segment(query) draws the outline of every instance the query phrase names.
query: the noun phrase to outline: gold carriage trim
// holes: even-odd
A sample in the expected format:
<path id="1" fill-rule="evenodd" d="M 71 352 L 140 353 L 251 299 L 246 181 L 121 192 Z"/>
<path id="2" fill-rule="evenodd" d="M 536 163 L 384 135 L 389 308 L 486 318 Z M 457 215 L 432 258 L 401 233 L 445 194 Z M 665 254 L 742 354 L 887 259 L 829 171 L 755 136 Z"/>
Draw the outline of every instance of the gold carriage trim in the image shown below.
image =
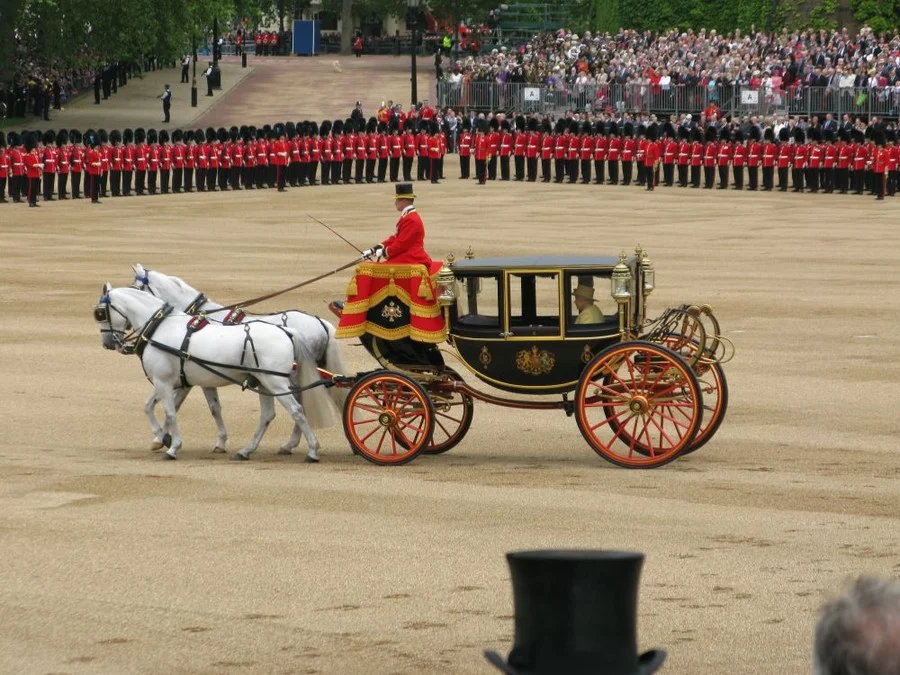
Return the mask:
<path id="1" fill-rule="evenodd" d="M 424 318 L 435 318 L 441 316 L 441 309 L 439 305 L 426 305 L 414 303 L 409 292 L 398 286 L 390 285 L 377 291 L 372 295 L 362 300 L 346 303 L 342 312 L 349 315 L 367 312 L 371 308 L 389 297 L 398 297 L 413 316 Z"/>
<path id="2" fill-rule="evenodd" d="M 411 326 L 406 326 L 390 329 L 378 325 L 371 322 L 365 322 L 359 325 L 348 327 L 337 327 L 336 338 L 353 338 L 368 334 L 387 340 L 398 340 L 408 337 L 415 341 L 434 344 L 445 342 L 447 338 L 447 332 L 446 328 L 436 331 L 428 331 Z"/>
<path id="3" fill-rule="evenodd" d="M 429 278 L 435 283 L 438 274 L 430 275 L 425 265 L 419 264 L 404 264 L 392 265 L 388 263 L 379 263 L 366 262 L 356 265 L 355 274 L 366 276 L 376 279 L 400 279 Z"/>

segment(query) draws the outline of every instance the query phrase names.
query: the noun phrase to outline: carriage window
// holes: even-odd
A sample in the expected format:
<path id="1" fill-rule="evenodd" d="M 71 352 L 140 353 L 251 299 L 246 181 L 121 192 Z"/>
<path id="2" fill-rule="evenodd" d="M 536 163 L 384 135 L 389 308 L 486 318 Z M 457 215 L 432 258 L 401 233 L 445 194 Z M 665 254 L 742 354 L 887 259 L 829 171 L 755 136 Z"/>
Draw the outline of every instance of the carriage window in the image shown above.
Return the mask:
<path id="1" fill-rule="evenodd" d="M 610 277 L 587 273 L 570 275 L 568 279 L 569 313 L 568 325 L 583 326 L 597 324 L 616 319 L 618 311 L 617 305 L 610 295 Z"/>
<path id="2" fill-rule="evenodd" d="M 510 273 L 508 277 L 510 328 L 545 329 L 555 333 L 559 333 L 559 273 Z"/>
<path id="3" fill-rule="evenodd" d="M 500 328 L 499 298 L 500 294 L 499 276 L 467 276 L 459 279 L 459 288 L 457 302 L 458 321 L 461 325 L 475 327 Z"/>

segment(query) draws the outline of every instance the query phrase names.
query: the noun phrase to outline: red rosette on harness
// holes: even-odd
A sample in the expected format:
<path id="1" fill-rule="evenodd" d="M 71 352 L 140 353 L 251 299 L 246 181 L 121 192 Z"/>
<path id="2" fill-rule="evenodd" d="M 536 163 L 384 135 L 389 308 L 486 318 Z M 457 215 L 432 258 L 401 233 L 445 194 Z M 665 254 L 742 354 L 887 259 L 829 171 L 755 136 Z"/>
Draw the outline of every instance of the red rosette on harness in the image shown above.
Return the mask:
<path id="1" fill-rule="evenodd" d="M 358 265 L 347 289 L 347 301 L 343 308 L 336 336 L 340 338 L 359 337 L 366 334 L 389 340 L 408 338 L 414 341 L 435 344 L 446 341 L 447 330 L 441 309 L 438 303 L 435 282 L 442 263 L 438 261 L 427 267 L 423 265 L 393 265 L 389 263 L 362 263 Z"/>

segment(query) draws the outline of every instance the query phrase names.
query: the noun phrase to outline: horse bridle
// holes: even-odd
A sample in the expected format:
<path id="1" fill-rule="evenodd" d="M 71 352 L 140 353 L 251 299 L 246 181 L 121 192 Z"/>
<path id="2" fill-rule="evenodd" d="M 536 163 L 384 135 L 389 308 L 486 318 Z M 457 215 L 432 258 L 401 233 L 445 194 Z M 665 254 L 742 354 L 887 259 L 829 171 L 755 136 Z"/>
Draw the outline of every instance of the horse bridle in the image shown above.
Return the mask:
<path id="1" fill-rule="evenodd" d="M 151 287 L 148 272 L 151 270 L 145 270 L 144 275 L 140 277 L 136 275 L 132 284 L 132 288 L 141 291 L 146 291 L 155 297 L 159 297 Z M 207 298 L 203 293 L 199 293 L 197 297 L 186 307 L 182 311 L 187 314 L 194 315 L 200 313 L 200 308 L 207 302 Z"/>
<path id="2" fill-rule="evenodd" d="M 106 333 L 110 333 L 117 348 L 125 350 L 133 338 L 134 331 L 129 319 L 124 313 L 113 305 L 108 294 L 102 296 L 94 308 L 93 313 L 95 321 L 102 324 L 107 323 L 108 329 L 101 326 L 100 330 L 101 334 Z M 110 309 L 123 318 L 125 322 L 125 330 L 120 331 L 113 328 L 110 319 Z"/>

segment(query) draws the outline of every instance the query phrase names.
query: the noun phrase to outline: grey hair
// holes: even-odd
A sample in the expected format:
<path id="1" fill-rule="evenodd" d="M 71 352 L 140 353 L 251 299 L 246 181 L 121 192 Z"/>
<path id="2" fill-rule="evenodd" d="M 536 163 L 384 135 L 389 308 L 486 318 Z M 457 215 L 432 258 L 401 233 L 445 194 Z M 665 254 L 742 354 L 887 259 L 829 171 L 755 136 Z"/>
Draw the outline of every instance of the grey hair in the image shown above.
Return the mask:
<path id="1" fill-rule="evenodd" d="M 814 657 L 814 672 L 818 675 L 895 675 L 900 672 L 900 581 L 860 575 L 843 594 L 824 604 L 815 632 Z"/>

